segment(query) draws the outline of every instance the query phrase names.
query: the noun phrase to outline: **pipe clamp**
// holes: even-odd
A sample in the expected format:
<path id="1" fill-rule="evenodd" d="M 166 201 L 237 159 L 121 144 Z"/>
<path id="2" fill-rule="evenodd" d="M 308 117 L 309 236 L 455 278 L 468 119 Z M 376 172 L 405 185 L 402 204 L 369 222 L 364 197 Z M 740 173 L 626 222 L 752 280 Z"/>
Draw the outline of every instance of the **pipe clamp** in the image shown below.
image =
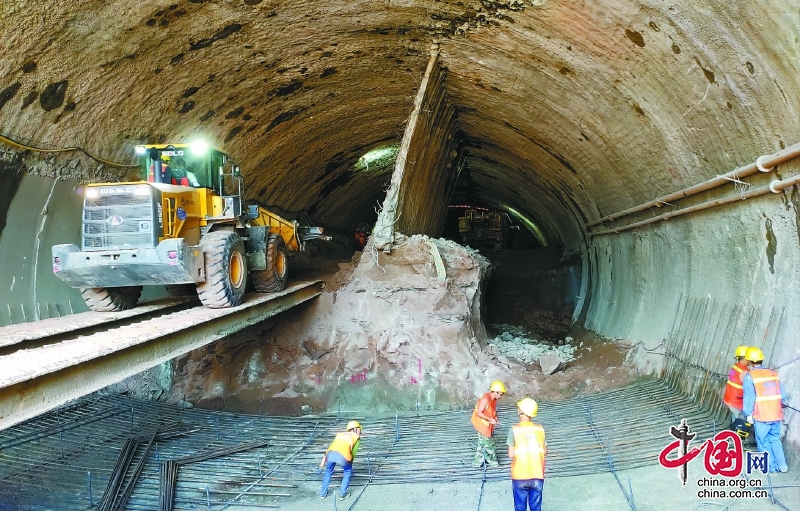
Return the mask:
<path id="1" fill-rule="evenodd" d="M 772 170 L 774 168 L 774 164 L 771 168 L 766 168 L 764 167 L 762 162 L 768 157 L 767 155 L 763 155 L 758 157 L 756 161 L 756 165 L 759 171 L 764 173 L 772 171 Z"/>

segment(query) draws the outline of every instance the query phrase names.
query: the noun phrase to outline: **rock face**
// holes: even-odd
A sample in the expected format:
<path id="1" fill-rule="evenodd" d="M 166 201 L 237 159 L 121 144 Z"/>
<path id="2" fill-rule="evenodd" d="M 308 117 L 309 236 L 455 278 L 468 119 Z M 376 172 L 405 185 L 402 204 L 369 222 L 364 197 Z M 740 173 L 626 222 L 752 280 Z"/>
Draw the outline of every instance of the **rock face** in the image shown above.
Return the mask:
<path id="1" fill-rule="evenodd" d="M 372 250 L 369 244 L 349 280 L 333 293 L 326 293 L 311 306 L 274 327 L 268 324 L 191 354 L 177 363 L 173 399 L 185 398 L 209 406 L 240 407 L 252 411 L 257 404 L 275 413 L 298 413 L 303 405 L 319 409 L 393 409 L 438 407 L 471 402 L 498 372 L 485 360 L 480 346 L 486 335 L 481 320 L 481 299 L 490 265 L 482 255 L 447 240 L 433 240 L 444 262 L 446 279 L 438 278 L 428 237 L 413 236 L 402 241 L 390 255 Z"/>
<path id="2" fill-rule="evenodd" d="M 566 368 L 567 363 L 558 357 L 554 355 L 544 355 L 538 358 L 538 362 L 541 368 L 543 374 L 550 375 Z"/>

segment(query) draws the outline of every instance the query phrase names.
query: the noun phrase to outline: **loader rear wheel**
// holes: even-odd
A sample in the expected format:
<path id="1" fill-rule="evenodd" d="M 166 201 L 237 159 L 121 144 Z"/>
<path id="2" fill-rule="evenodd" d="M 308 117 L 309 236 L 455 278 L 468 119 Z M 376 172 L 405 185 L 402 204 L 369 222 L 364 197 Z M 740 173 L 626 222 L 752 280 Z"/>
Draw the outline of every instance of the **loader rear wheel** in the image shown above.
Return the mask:
<path id="1" fill-rule="evenodd" d="M 256 291 L 262 293 L 283 291 L 286 288 L 288 280 L 288 260 L 286 247 L 283 238 L 279 235 L 270 235 L 267 242 L 266 259 L 266 270 L 251 272 L 252 280 Z"/>
<path id="2" fill-rule="evenodd" d="M 91 310 L 99 312 L 112 312 L 125 310 L 133 308 L 139 300 L 142 290 L 142 286 L 133 286 L 129 287 L 103 288 L 89 288 L 81 289 L 82 296 L 86 304 Z"/>
<path id="3" fill-rule="evenodd" d="M 205 282 L 197 285 L 198 296 L 203 304 L 210 308 L 223 308 L 237 306 L 242 302 L 247 282 L 247 264 L 244 245 L 238 234 L 228 231 L 217 231 L 210 233 L 203 237 L 200 243 L 204 250 Z"/>

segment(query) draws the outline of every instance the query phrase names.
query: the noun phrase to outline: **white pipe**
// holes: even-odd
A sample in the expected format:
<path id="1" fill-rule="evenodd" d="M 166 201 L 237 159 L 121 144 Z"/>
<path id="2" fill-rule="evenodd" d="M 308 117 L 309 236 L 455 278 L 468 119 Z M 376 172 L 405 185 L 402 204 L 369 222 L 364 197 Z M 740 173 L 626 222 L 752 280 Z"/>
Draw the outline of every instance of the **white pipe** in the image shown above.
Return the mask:
<path id="1" fill-rule="evenodd" d="M 800 155 L 800 143 L 795 144 L 770 155 L 763 155 L 757 158 L 756 162 L 752 163 L 711 179 L 640 205 L 615 213 L 585 224 L 584 228 L 588 228 L 609 221 L 613 221 L 619 218 L 655 207 L 659 207 L 666 203 L 672 202 L 717 187 L 753 174 L 759 171 L 764 172 L 769 172 L 777 165 Z"/>

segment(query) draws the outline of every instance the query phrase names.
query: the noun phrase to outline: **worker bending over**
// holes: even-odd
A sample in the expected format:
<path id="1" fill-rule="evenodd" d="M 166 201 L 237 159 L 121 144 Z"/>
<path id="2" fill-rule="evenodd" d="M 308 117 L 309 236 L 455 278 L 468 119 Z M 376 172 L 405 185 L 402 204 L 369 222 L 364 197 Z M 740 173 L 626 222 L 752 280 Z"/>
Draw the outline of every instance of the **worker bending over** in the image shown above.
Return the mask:
<path id="1" fill-rule="evenodd" d="M 541 511 L 541 506 L 545 467 L 545 460 L 547 449 L 544 430 L 541 425 L 535 424 L 530 420 L 538 414 L 538 404 L 532 398 L 524 398 L 517 403 L 517 411 L 520 422 L 510 429 L 507 441 L 508 449 L 508 455 L 511 460 L 511 477 L 515 511 Z"/>
<path id="2" fill-rule="evenodd" d="M 744 376 L 743 383 L 744 390 L 743 403 L 743 411 L 747 417 L 747 422 L 753 423 L 755 427 L 756 444 L 759 451 L 768 453 L 769 472 L 787 472 L 788 468 L 780 438 L 781 422 L 783 418 L 782 401 L 782 391 L 777 371 L 762 367 L 764 356 L 760 348 L 750 347 L 746 353 L 746 358 L 749 363 L 749 372 Z"/>
<path id="3" fill-rule="evenodd" d="M 503 396 L 506 391 L 504 384 L 500 381 L 493 381 L 490 386 L 489 392 L 485 393 L 478 401 L 475 406 L 471 419 L 472 424 L 478 432 L 478 440 L 477 451 L 472 463 L 472 467 L 480 467 L 484 462 L 489 466 L 498 466 L 495 443 L 493 437 L 493 432 L 495 427 L 498 423 L 497 418 L 497 401 Z"/>
<path id="4" fill-rule="evenodd" d="M 350 421 L 346 427 L 346 432 L 341 432 L 336 434 L 335 438 L 326 451 L 319 466 L 322 470 L 324 466 L 324 469 L 322 485 L 319 494 L 320 498 L 325 498 L 329 495 L 328 489 L 334 470 L 337 465 L 343 468 L 343 477 L 340 490 L 339 500 L 346 500 L 350 495 L 348 491 L 349 484 L 352 473 L 352 462 L 357 452 L 360 442 L 360 437 L 362 433 L 361 425 L 356 421 Z"/>

